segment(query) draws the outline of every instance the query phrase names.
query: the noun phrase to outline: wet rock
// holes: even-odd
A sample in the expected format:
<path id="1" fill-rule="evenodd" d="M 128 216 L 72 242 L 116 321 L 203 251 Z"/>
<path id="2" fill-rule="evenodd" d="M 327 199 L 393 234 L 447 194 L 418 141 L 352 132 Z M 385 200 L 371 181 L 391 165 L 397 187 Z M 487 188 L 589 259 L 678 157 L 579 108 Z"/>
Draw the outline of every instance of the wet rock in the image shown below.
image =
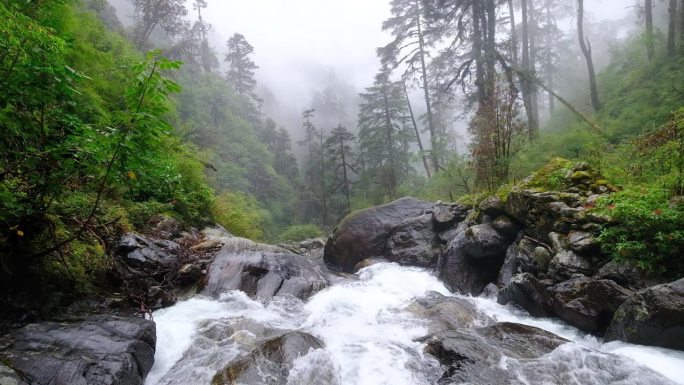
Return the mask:
<path id="1" fill-rule="evenodd" d="M 481 295 L 482 297 L 496 299 L 498 295 L 499 291 L 499 289 L 497 285 L 493 283 L 491 283 L 486 286 Z"/>
<path id="2" fill-rule="evenodd" d="M 453 207 L 443 204 L 438 204 L 434 206 L 432 213 L 432 221 L 435 228 L 439 231 L 447 229 L 456 223 L 459 219 L 456 213 L 452 208 Z"/>
<path id="3" fill-rule="evenodd" d="M 27 383 L 46 385 L 142 385 L 143 381 L 153 364 L 156 339 L 154 322 L 139 318 L 121 317 L 110 315 L 88 316 L 78 321 L 60 322 L 47 322 L 27 325 L 0 338 L 0 361 L 7 365 Z M 13 374 L 6 374 L 7 370 L 0 369 L 0 380 L 4 381 Z"/>
<path id="4" fill-rule="evenodd" d="M 346 272 L 354 272 L 354 266 L 360 261 L 366 258 L 377 256 L 388 258 L 391 251 L 388 246 L 388 241 L 402 223 L 407 223 L 423 216 L 432 210 L 434 204 L 413 198 L 403 198 L 388 204 L 359 211 L 352 213 L 340 223 L 326 243 L 324 258 L 327 265 Z"/>
<path id="5" fill-rule="evenodd" d="M 640 291 L 628 298 L 617 310 L 605 335 L 606 340 L 620 340 L 632 343 L 684 350 L 684 278 L 671 283 L 654 286 Z"/>
<path id="6" fill-rule="evenodd" d="M 603 335 L 611 321 L 616 310 L 629 296 L 631 292 L 610 280 L 597 280 L 585 277 L 580 277 L 557 284 L 550 289 L 552 295 L 551 302 L 555 315 L 572 325 L 586 332 L 599 335 Z"/>
<path id="7" fill-rule="evenodd" d="M 495 196 L 490 196 L 481 201 L 478 207 L 480 211 L 493 218 L 497 217 L 505 213 L 505 206 L 503 202 L 499 198 Z"/>
<path id="8" fill-rule="evenodd" d="M 174 254 L 179 248 L 178 244 L 171 241 L 158 239 L 153 238 L 134 233 L 127 233 L 121 238 L 116 247 L 116 253 L 125 264 L 136 269 L 142 269 L 148 271 L 158 271 L 167 268 L 174 263 L 176 259 Z"/>
<path id="9" fill-rule="evenodd" d="M 551 285 L 539 280 L 530 273 L 523 273 L 514 276 L 510 283 L 500 290 L 497 299 L 498 303 L 504 305 L 511 302 L 520 306 L 534 316 L 541 317 L 547 317 L 552 315 L 553 311 L 549 302 L 551 296 L 548 289 Z"/>
<path id="10" fill-rule="evenodd" d="M 629 288 L 643 288 L 645 285 L 644 280 L 646 275 L 643 269 L 628 261 L 610 261 L 600 268 L 595 276 L 598 279 L 610 279 L 623 286 Z"/>
<path id="11" fill-rule="evenodd" d="M 372 258 L 367 258 L 361 261 L 355 265 L 354 269 L 357 271 L 370 266 L 380 263 L 384 263 L 388 262 L 388 260 L 384 258 L 376 257 L 370 257 Z"/>
<path id="12" fill-rule="evenodd" d="M 567 241 L 571 249 L 572 250 L 579 253 L 589 253 L 594 252 L 599 250 L 599 244 L 592 234 L 586 232 L 578 231 L 571 231 L 568 236 Z"/>
<path id="13" fill-rule="evenodd" d="M 498 283 L 502 285 L 508 284 L 515 275 L 526 272 L 534 274 L 538 271 L 538 262 L 535 253 L 536 247 L 534 242 L 526 238 L 522 238 L 519 242 L 511 244 L 507 250 L 505 259 L 500 271 L 498 279 Z"/>
<path id="14" fill-rule="evenodd" d="M 424 267 L 430 267 L 435 265 L 438 256 L 441 251 L 441 244 L 437 242 L 437 237 L 433 230 L 433 223 L 429 214 L 424 214 L 419 216 L 408 219 L 396 227 L 391 231 L 387 240 L 387 246 L 386 251 L 382 256 L 390 261 L 405 265 Z"/>
<path id="15" fill-rule="evenodd" d="M 0 384 L 5 385 L 28 385 L 17 372 L 0 362 Z"/>
<path id="16" fill-rule="evenodd" d="M 498 232 L 491 224 L 474 225 L 464 232 L 465 236 L 465 250 L 468 255 L 474 258 L 499 258 L 503 259 L 505 253 L 508 246 L 508 240 Z"/>
<path id="17" fill-rule="evenodd" d="M 468 255 L 466 248 L 467 241 L 466 237 L 467 229 L 455 237 L 449 244 L 440 261 L 438 268 L 440 278 L 450 290 L 465 294 L 480 295 L 489 282 L 495 282 L 497 278 L 503 259 L 485 258 L 474 258 Z"/>
<path id="18" fill-rule="evenodd" d="M 443 243 L 443 244 L 447 244 L 453 240 L 458 234 L 467 230 L 469 226 L 465 222 L 461 222 L 460 224 L 445 231 L 439 233 L 438 236 L 439 241 Z"/>
<path id="19" fill-rule="evenodd" d="M 406 310 L 419 317 L 429 320 L 429 327 L 430 333 L 434 333 L 438 331 L 472 326 L 474 322 L 484 316 L 479 316 L 477 309 L 473 303 L 465 299 L 456 297 L 446 296 L 436 292 L 431 292 L 426 296 L 417 299 L 407 306 Z"/>
<path id="20" fill-rule="evenodd" d="M 175 218 L 164 215 L 156 215 L 149 221 L 154 225 L 153 230 L 155 234 L 161 238 L 167 239 L 171 239 L 176 238 L 180 236 L 183 230 L 183 224 Z"/>
<path id="21" fill-rule="evenodd" d="M 209 267 L 207 284 L 201 293 L 214 297 L 230 290 L 241 290 L 253 298 L 266 299 L 276 296 L 289 294 L 304 299 L 326 287 L 328 282 L 308 257 L 297 254 L 289 253 L 275 246 L 259 244 L 240 238 L 232 238 L 232 242 L 226 243 L 217 254 Z"/>
<path id="22" fill-rule="evenodd" d="M 232 363 L 215 375 L 210 384 L 215 385 L 253 384 L 272 385 L 288 384 L 288 377 L 296 359 L 306 355 L 312 350 L 323 348 L 323 342 L 308 334 L 300 332 L 291 332 L 261 344 L 246 357 Z"/>
<path id="23" fill-rule="evenodd" d="M 584 257 L 570 250 L 560 250 L 553 258 L 550 263 L 548 272 L 549 276 L 558 281 L 563 281 L 572 277 L 577 274 L 588 276 L 592 275 L 594 271 L 589 261 Z"/>
<path id="24" fill-rule="evenodd" d="M 182 266 L 178 271 L 178 278 L 179 282 L 183 285 L 190 285 L 195 283 L 199 281 L 203 275 L 202 272 L 202 267 L 197 264 L 189 263 Z"/>
<path id="25" fill-rule="evenodd" d="M 498 323 L 491 326 L 469 330 L 450 330 L 438 333 L 428 338 L 425 352 L 436 357 L 442 366 L 442 374 L 437 384 L 470 384 L 479 385 L 502 384 L 523 384 L 512 371 L 504 370 L 501 365 L 502 358 L 506 357 L 521 360 L 532 360 L 547 354 L 568 341 L 556 335 L 534 327 L 512 323 Z"/>
<path id="26" fill-rule="evenodd" d="M 505 215 L 501 215 L 497 217 L 492 221 L 492 226 L 498 231 L 503 234 L 510 236 L 515 236 L 520 229 L 519 225 L 513 220 L 509 217 Z"/>

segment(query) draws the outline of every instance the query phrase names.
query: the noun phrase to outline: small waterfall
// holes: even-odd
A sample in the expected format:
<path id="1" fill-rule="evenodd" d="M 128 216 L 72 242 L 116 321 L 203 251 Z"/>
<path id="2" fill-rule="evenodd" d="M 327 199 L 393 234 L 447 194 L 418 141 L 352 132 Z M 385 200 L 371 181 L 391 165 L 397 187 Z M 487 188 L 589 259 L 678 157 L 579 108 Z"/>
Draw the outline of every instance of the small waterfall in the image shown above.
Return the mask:
<path id="1" fill-rule="evenodd" d="M 355 275 L 358 279 L 345 279 L 318 293 L 305 302 L 293 297 L 276 297 L 265 303 L 252 300 L 243 293 L 234 291 L 225 293 L 218 299 L 196 297 L 154 313 L 158 333 L 156 361 L 145 385 L 209 385 L 215 373 L 239 357 L 245 356 L 262 341 L 293 331 L 309 333 L 323 341 L 324 349 L 311 349 L 309 353 L 295 360 L 287 378 L 287 385 L 324 384 L 339 385 L 398 385 L 435 384 L 441 375 L 438 361 L 423 352 L 424 344 L 418 339 L 428 333 L 428 322 L 404 310 L 413 300 L 432 291 L 447 295 L 451 295 L 441 282 L 426 270 L 383 263 L 365 268 Z M 538 359 L 522 361 L 504 357 L 500 364 L 501 368 L 512 373 L 524 384 L 615 384 L 630 385 L 647 384 L 684 383 L 684 352 L 613 342 L 607 344 L 557 320 L 534 318 L 512 307 L 499 305 L 493 299 L 461 297 L 473 303 L 482 315 L 480 322 L 484 325 L 492 320 L 525 324 L 550 331 L 574 342 L 565 344 Z"/>

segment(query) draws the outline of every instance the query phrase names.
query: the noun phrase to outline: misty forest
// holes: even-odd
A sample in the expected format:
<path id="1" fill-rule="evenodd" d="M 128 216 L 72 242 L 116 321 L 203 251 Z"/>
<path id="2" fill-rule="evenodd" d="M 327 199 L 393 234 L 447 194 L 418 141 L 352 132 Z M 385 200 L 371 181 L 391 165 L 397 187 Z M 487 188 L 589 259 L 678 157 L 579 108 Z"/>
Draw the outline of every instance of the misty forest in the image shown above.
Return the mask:
<path id="1" fill-rule="evenodd" d="M 684 0 L 318 0 L 233 2 L 217 0 L 1 0 L 0 5 L 0 384 L 34 385 L 419 384 L 684 384 Z"/>

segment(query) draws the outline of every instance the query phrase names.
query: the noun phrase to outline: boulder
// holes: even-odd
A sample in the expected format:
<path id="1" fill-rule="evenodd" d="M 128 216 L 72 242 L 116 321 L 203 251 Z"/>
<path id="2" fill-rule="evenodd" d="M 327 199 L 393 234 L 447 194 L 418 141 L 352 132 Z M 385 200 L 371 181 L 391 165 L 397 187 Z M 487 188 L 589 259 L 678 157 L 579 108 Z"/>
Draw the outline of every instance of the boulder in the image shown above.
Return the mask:
<path id="1" fill-rule="evenodd" d="M 130 268 L 142 270 L 151 273 L 158 272 L 168 268 L 174 264 L 176 260 L 175 252 L 179 250 L 179 245 L 171 241 L 153 238 L 134 233 L 127 233 L 121 238 L 116 246 L 116 253 L 120 260 Z"/>
<path id="2" fill-rule="evenodd" d="M 467 254 L 473 258 L 488 258 L 503 259 L 504 255 L 509 244 L 509 240 L 498 232 L 491 224 L 482 224 L 470 227 L 464 232 L 465 236 L 465 250 Z"/>
<path id="3" fill-rule="evenodd" d="M 95 315 L 76 320 L 61 322 L 46 322 L 27 325 L 0 337 L 0 362 L 7 366 L 3 370 L 0 364 L 0 382 L 6 385 L 6 379 L 16 375 L 27 383 L 45 385 L 141 385 L 153 365 L 156 340 L 154 322 L 140 318 L 122 317 L 111 315 Z"/>
<path id="4" fill-rule="evenodd" d="M 425 352 L 435 357 L 441 364 L 441 377 L 437 380 L 437 384 L 468 384 L 479 385 L 502 384 L 523 384 L 514 371 L 510 371 L 501 365 L 502 359 L 509 358 L 524 361 L 537 359 L 550 352 L 568 341 L 549 332 L 530 326 L 511 323 L 498 323 L 490 326 L 468 330 L 449 330 L 438 333 L 427 338 Z"/>
<path id="5" fill-rule="evenodd" d="M 605 335 L 606 340 L 620 340 L 637 344 L 657 346 L 674 349 L 684 350 L 684 278 L 671 283 L 658 285 L 639 291 L 627 299 L 617 310 Z"/>
<path id="6" fill-rule="evenodd" d="M 416 217 L 409 218 L 391 231 L 387 240 L 386 252 L 382 255 L 389 261 L 405 265 L 424 267 L 430 267 L 435 266 L 437 258 L 441 250 L 442 245 L 438 242 L 437 237 L 433 230 L 433 223 L 430 214 L 424 214 Z"/>
<path id="7" fill-rule="evenodd" d="M 599 244 L 595 237 L 590 233 L 582 231 L 572 231 L 568 234 L 567 241 L 570 249 L 576 252 L 581 253 L 590 253 L 595 252 L 599 250 Z"/>
<path id="8" fill-rule="evenodd" d="M 552 315 L 553 311 L 549 302 L 551 296 L 548 289 L 551 285 L 544 281 L 540 281 L 533 275 L 529 273 L 524 273 L 514 276 L 510 282 L 498 293 L 497 300 L 499 304 L 505 305 L 512 302 L 518 305 L 527 311 L 532 315 L 538 317 L 547 317 Z"/>
<path id="9" fill-rule="evenodd" d="M 538 270 L 538 263 L 535 252 L 537 247 L 535 243 L 526 238 L 522 238 L 519 242 L 511 244 L 506 251 L 506 256 L 500 271 L 498 279 L 498 283 L 502 285 L 507 285 L 516 274 L 525 273 L 529 273 L 536 274 Z"/>
<path id="10" fill-rule="evenodd" d="M 479 203 L 478 208 L 481 211 L 485 214 L 493 218 L 497 217 L 505 213 L 505 204 L 496 196 L 491 196 L 486 198 Z"/>
<path id="11" fill-rule="evenodd" d="M 326 279 L 308 257 L 287 252 L 275 246 L 260 244 L 241 238 L 234 237 L 227 241 L 209 266 L 207 284 L 201 293 L 214 297 L 218 297 L 223 293 L 230 290 L 241 290 L 253 298 L 268 299 L 275 296 L 288 294 L 304 299 L 326 287 L 328 283 Z"/>
<path id="12" fill-rule="evenodd" d="M 632 289 L 640 289 L 647 286 L 644 282 L 646 275 L 645 271 L 632 262 L 626 261 L 609 261 L 599 269 L 595 276 L 598 279 L 610 279 L 623 286 Z"/>
<path id="13" fill-rule="evenodd" d="M 548 272 L 549 276 L 557 281 L 562 281 L 571 278 L 577 274 L 588 276 L 593 275 L 594 271 L 590 262 L 584 257 L 570 250 L 562 250 L 557 253 L 550 262 Z"/>
<path id="14" fill-rule="evenodd" d="M 214 376 L 211 383 L 213 385 L 254 384 L 273 385 L 286 384 L 291 370 L 294 366 L 295 360 L 308 354 L 310 350 L 323 349 L 323 342 L 308 334 L 300 332 L 291 332 L 260 344 L 249 355 L 230 364 Z"/>
<path id="15" fill-rule="evenodd" d="M 435 229 L 441 231 L 449 228 L 457 222 L 465 217 L 464 212 L 468 210 L 460 206 L 454 206 L 448 205 L 441 203 L 437 203 L 434 207 L 432 211 L 432 221 Z"/>
<path id="16" fill-rule="evenodd" d="M 467 252 L 466 246 L 468 242 L 466 235 L 467 230 L 458 234 L 448 245 L 446 250 L 442 256 L 438 265 L 438 270 L 440 278 L 450 290 L 465 294 L 480 295 L 488 283 L 496 281 L 503 259 L 503 255 L 499 258 L 473 258 Z"/>
<path id="17" fill-rule="evenodd" d="M 358 211 L 351 214 L 340 223 L 326 243 L 324 254 L 324 260 L 329 267 L 348 272 L 354 272 L 354 266 L 360 261 L 369 257 L 384 257 L 389 259 L 391 250 L 388 246 L 389 239 L 403 223 L 414 221 L 422 221 L 421 217 L 432 212 L 433 204 L 413 198 L 407 197 L 395 201 L 388 204 Z M 422 242 L 422 238 L 413 242 L 408 242 L 417 244 Z"/>
<path id="18" fill-rule="evenodd" d="M 439 331 L 473 326 L 476 321 L 481 322 L 484 316 L 478 314 L 477 309 L 473 303 L 465 299 L 457 297 L 445 296 L 436 292 L 430 292 L 427 296 L 415 299 L 412 303 L 407 306 L 406 310 L 417 316 L 428 320 L 430 334 Z"/>
<path id="19" fill-rule="evenodd" d="M 586 277 L 579 277 L 558 284 L 549 289 L 552 295 L 551 302 L 555 315 L 572 325 L 586 332 L 602 336 L 611 321 L 616 310 L 629 296 L 631 292 L 610 280 L 597 280 Z"/>
<path id="20" fill-rule="evenodd" d="M 492 221 L 492 226 L 499 232 L 508 236 L 515 236 L 520 229 L 520 227 L 514 220 L 509 217 L 505 215 L 501 215 L 497 217 Z"/>

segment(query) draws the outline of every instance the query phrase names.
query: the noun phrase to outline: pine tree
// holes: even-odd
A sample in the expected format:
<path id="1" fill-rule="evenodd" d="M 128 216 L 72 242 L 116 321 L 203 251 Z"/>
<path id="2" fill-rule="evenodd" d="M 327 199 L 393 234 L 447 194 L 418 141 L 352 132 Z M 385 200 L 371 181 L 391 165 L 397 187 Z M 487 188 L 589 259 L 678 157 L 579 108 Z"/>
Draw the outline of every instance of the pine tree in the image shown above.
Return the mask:
<path id="1" fill-rule="evenodd" d="M 229 67 L 226 76 L 227 80 L 232 84 L 235 91 L 239 94 L 255 98 L 255 93 L 256 81 L 254 78 L 254 71 L 259 68 L 250 57 L 254 51 L 253 47 L 250 45 L 242 34 L 236 33 L 228 40 L 227 45 L 228 50 L 225 59 Z"/>
<path id="2" fill-rule="evenodd" d="M 138 48 L 143 48 L 154 31 L 158 27 L 171 37 L 174 37 L 179 35 L 188 28 L 187 22 L 183 19 L 188 13 L 184 0 L 131 0 L 135 10 L 134 40 Z"/>
<path id="3" fill-rule="evenodd" d="M 341 124 L 332 130 L 330 135 L 325 142 L 325 153 L 328 162 L 331 167 L 330 177 L 333 183 L 331 187 L 332 193 L 340 189 L 344 195 L 345 199 L 345 204 L 344 208 L 347 213 L 351 210 L 350 196 L 351 186 L 350 172 L 356 174 L 352 162 L 355 156 L 352 149 L 352 144 L 355 140 L 355 136 Z"/>

